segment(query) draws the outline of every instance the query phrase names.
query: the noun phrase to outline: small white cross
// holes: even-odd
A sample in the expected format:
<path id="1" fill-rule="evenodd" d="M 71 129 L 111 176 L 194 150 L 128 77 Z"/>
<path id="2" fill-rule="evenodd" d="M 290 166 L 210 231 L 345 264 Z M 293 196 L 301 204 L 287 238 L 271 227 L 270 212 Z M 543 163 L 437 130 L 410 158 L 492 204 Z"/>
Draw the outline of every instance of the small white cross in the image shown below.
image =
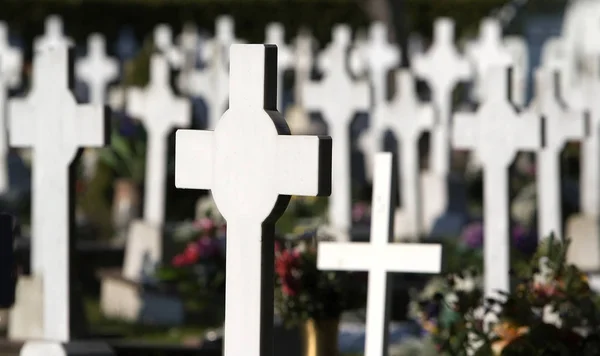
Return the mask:
<path id="1" fill-rule="evenodd" d="M 496 291 L 509 291 L 509 270 L 510 224 L 509 213 L 508 168 L 513 161 L 518 151 L 535 151 L 542 147 L 542 120 L 534 113 L 517 113 L 510 100 L 510 71 L 507 67 L 495 66 L 490 69 L 485 79 L 486 89 L 485 99 L 479 107 L 476 114 L 456 113 L 454 117 L 452 136 L 453 146 L 457 149 L 474 150 L 481 159 L 484 175 L 484 234 L 485 238 L 484 251 L 484 271 L 485 293 L 486 297 L 497 296 Z"/>
<path id="2" fill-rule="evenodd" d="M 452 93 L 456 85 L 461 81 L 468 81 L 472 75 L 472 70 L 468 61 L 459 54 L 454 44 L 454 22 L 447 18 L 437 19 L 434 25 L 434 36 L 433 43 L 426 54 L 417 54 L 413 61 L 413 69 L 417 77 L 425 78 L 432 90 L 432 98 L 438 112 L 438 123 L 432 133 L 432 144 L 431 163 L 432 171 L 444 177 L 450 172 L 450 155 L 451 151 L 449 134 L 451 121 Z M 445 202 L 445 196 L 441 200 Z"/>
<path id="3" fill-rule="evenodd" d="M 526 41 L 520 37 L 516 36 L 508 36 L 504 38 L 503 44 L 505 48 L 511 56 L 514 69 L 512 83 L 512 92 L 514 104 L 521 108 L 525 107 L 527 91 L 527 76 L 529 68 L 529 64 L 528 47 Z"/>
<path id="4" fill-rule="evenodd" d="M 439 273 L 441 269 L 442 252 L 441 245 L 433 244 L 415 244 L 391 243 L 394 221 L 393 216 L 394 206 L 393 202 L 396 196 L 396 190 L 393 178 L 394 174 L 392 166 L 393 155 L 388 152 L 382 152 L 375 155 L 375 165 L 372 204 L 372 217 L 370 235 L 370 242 L 320 242 L 318 248 L 318 256 L 317 265 L 320 270 L 369 271 L 368 286 L 365 348 L 365 356 L 388 356 L 388 344 L 387 346 L 390 304 L 391 281 L 388 277 L 388 272 L 411 273 Z"/>
<path id="5" fill-rule="evenodd" d="M 490 68 L 494 66 L 508 66 L 513 64 L 512 58 L 510 54 L 503 45 L 502 38 L 502 31 L 498 21 L 490 18 L 486 18 L 481 22 L 479 36 L 477 40 L 467 46 L 466 51 L 467 57 L 474 63 L 476 79 L 475 86 L 475 95 L 478 100 L 483 100 L 482 96 L 485 92 L 485 89 L 487 85 L 484 81 Z"/>
<path id="6" fill-rule="evenodd" d="M 155 54 L 151 57 L 150 70 L 150 81 L 147 87 L 143 90 L 136 88 L 129 89 L 127 96 L 127 108 L 128 114 L 142 121 L 146 129 L 148 137 L 146 160 L 144 217 L 145 221 L 155 224 L 159 226 L 164 223 L 166 170 L 167 162 L 167 139 L 169 134 L 174 127 L 183 127 L 191 124 L 191 105 L 187 99 L 178 98 L 173 94 L 169 81 L 170 69 L 165 57 L 159 54 Z"/>
<path id="7" fill-rule="evenodd" d="M 294 103 L 297 105 L 303 106 L 303 98 L 302 100 L 303 88 L 310 79 L 313 62 L 313 46 L 314 42 L 311 34 L 306 31 L 301 31 L 296 38 L 293 57 L 294 61 L 295 78 L 294 89 L 295 90 L 294 97 Z"/>
<path id="8" fill-rule="evenodd" d="M 104 104 L 106 100 L 105 98 L 107 85 L 118 77 L 118 63 L 116 60 L 106 56 L 106 46 L 104 37 L 100 34 L 92 34 L 88 39 L 88 51 L 86 57 L 77 61 L 75 68 L 76 75 L 80 80 L 85 81 L 88 86 L 90 93 L 90 103 L 95 104 Z"/>
<path id="9" fill-rule="evenodd" d="M 581 210 L 585 215 L 596 217 L 600 216 L 600 191 L 597 184 L 600 180 L 600 161 L 598 158 L 600 154 L 600 100 L 598 100 L 600 93 L 600 61 L 598 56 L 594 56 L 589 59 L 590 76 L 584 77 L 584 86 L 585 90 L 583 95 L 584 106 L 590 113 L 590 128 L 589 136 L 582 142 L 581 173 L 581 186 L 580 190 Z"/>
<path id="10" fill-rule="evenodd" d="M 73 40 L 65 36 L 63 30 L 63 24 L 62 20 L 59 16 L 55 15 L 51 15 L 46 18 L 45 25 L 45 32 L 43 36 L 35 39 L 34 44 L 34 49 L 37 50 L 41 49 L 44 46 L 66 46 L 73 45 Z"/>
<path id="11" fill-rule="evenodd" d="M 293 55 L 291 50 L 285 43 L 285 31 L 283 25 L 280 23 L 271 23 L 266 27 L 265 40 L 265 44 L 273 44 L 277 46 L 278 50 L 278 62 L 277 83 L 278 99 L 277 108 L 281 113 L 283 109 L 281 100 L 283 96 L 283 78 L 284 72 L 292 67 L 293 63 Z"/>
<path id="12" fill-rule="evenodd" d="M 220 212 L 227 221 L 227 264 L 224 356 L 257 356 L 272 355 L 274 224 L 287 206 L 291 195 L 329 196 L 331 185 L 331 138 L 315 136 L 291 136 L 283 117 L 276 112 L 276 96 L 277 48 L 270 45 L 247 45 L 233 44 L 231 49 L 230 107 L 219 121 L 215 131 L 177 130 L 176 137 L 175 186 L 186 189 L 211 189 L 213 198 Z"/>
<path id="13" fill-rule="evenodd" d="M 403 236 L 412 239 L 418 239 L 423 230 L 422 208 L 420 198 L 420 174 L 418 141 L 423 132 L 435 125 L 435 112 L 432 106 L 421 104 L 416 94 L 414 78 L 408 70 L 397 70 L 396 75 L 396 83 L 400 93 L 395 96 L 391 103 L 378 106 L 372 115 L 382 125 L 380 128 L 382 133 L 389 129 L 397 139 L 401 165 L 400 170 L 401 195 L 402 199 L 401 206 L 407 217 L 407 224 L 401 227 Z"/>
<path id="14" fill-rule="evenodd" d="M 333 29 L 332 42 L 321 54 L 318 63 L 325 74 L 320 83 L 309 83 L 305 86 L 303 95 L 307 111 L 321 112 L 330 134 L 334 140 L 333 157 L 333 179 L 336 183 L 329 202 L 329 215 L 331 224 L 338 230 L 348 232 L 351 226 L 351 174 L 349 153 L 351 149 L 350 142 L 350 125 L 357 111 L 367 111 L 369 107 L 368 84 L 364 81 L 352 81 L 346 69 L 346 54 L 350 44 L 350 28 L 345 25 L 338 25 Z M 346 239 L 347 235 L 339 238 Z"/>
<path id="15" fill-rule="evenodd" d="M 375 110 L 379 105 L 384 105 L 387 97 L 387 80 L 389 71 L 396 67 L 400 64 L 400 50 L 396 45 L 388 43 L 388 33 L 385 24 L 381 22 L 376 22 L 371 25 L 369 31 L 368 40 L 361 50 L 361 54 L 366 65 L 367 72 L 369 76 L 371 88 L 371 108 Z M 377 122 L 378 116 L 371 116 L 368 130 L 364 131 L 359 139 L 361 148 L 364 154 L 366 171 L 368 180 L 372 178 L 373 156 L 381 149 L 383 132 L 381 132 L 381 124 Z"/>
<path id="16" fill-rule="evenodd" d="M 107 140 L 109 122 L 102 105 L 78 105 L 69 89 L 69 62 L 68 57 L 71 53 L 67 46 L 57 44 L 53 46 L 43 46 L 35 53 L 33 68 L 33 88 L 26 99 L 14 99 L 9 102 L 9 113 L 10 127 L 9 138 L 11 146 L 20 148 L 32 147 L 34 157 L 32 171 L 33 179 L 32 224 L 32 269 L 34 273 L 43 276 L 43 303 L 44 337 L 49 340 L 64 342 L 69 341 L 69 301 L 70 297 L 69 278 L 69 228 L 70 224 L 69 211 L 69 168 L 81 146 L 96 147 L 104 146 Z"/>
<path id="17" fill-rule="evenodd" d="M 170 64 L 175 68 L 180 68 L 183 63 L 183 53 L 174 45 L 172 31 L 171 27 L 165 24 L 160 24 L 155 27 L 154 34 L 154 43 L 156 47 L 161 53 L 165 55 Z"/>
<path id="18" fill-rule="evenodd" d="M 539 220 L 539 235 L 540 239 L 548 238 L 552 232 L 557 238 L 562 238 L 562 209 L 560 181 L 561 174 L 560 169 L 560 154 L 566 143 L 571 140 L 584 140 L 589 126 L 589 117 L 583 112 L 579 110 L 568 110 L 559 102 L 560 98 L 558 94 L 559 81 L 558 72 L 550 71 L 538 68 L 535 74 L 536 84 L 536 94 L 539 114 L 544 118 L 544 147 L 538 150 L 537 159 L 537 177 Z"/>
<path id="19" fill-rule="evenodd" d="M 177 84 L 180 91 L 184 93 L 189 93 L 188 85 L 190 74 L 195 70 L 197 62 L 200 57 L 201 43 L 196 26 L 192 23 L 185 24 L 182 32 L 178 38 L 179 49 L 180 49 L 182 56 L 182 64 L 180 72 L 177 78 Z"/>

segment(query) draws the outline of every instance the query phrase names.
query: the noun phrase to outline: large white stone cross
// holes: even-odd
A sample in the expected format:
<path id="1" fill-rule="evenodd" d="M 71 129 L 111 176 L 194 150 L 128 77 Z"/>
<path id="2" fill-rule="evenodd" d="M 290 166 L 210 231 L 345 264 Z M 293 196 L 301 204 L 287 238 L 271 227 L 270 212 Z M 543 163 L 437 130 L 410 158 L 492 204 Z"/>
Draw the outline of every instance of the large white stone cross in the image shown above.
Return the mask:
<path id="1" fill-rule="evenodd" d="M 456 113 L 454 117 L 452 136 L 453 146 L 457 149 L 474 150 L 481 159 L 484 175 L 484 279 L 486 296 L 497 296 L 496 291 L 509 291 L 509 260 L 510 234 L 508 169 L 518 151 L 537 151 L 542 145 L 542 119 L 533 113 L 517 113 L 510 100 L 510 68 L 496 65 L 490 69 L 485 79 L 487 90 L 485 97 L 476 114 Z"/>
<path id="2" fill-rule="evenodd" d="M 451 152 L 449 132 L 450 132 L 452 104 L 452 94 L 455 87 L 460 81 L 468 81 L 472 75 L 470 63 L 459 54 L 454 44 L 454 22 L 447 18 L 436 19 L 434 26 L 434 36 L 433 43 L 426 54 L 417 54 L 412 62 L 415 75 L 425 79 L 428 83 L 432 91 L 432 100 L 438 112 L 438 121 L 432 133 L 432 149 L 430 166 L 432 171 L 444 177 L 449 173 Z M 444 202 L 446 197 L 443 197 Z"/>
<path id="3" fill-rule="evenodd" d="M 191 122 L 191 105 L 187 99 L 177 98 L 172 91 L 169 80 L 170 71 L 168 62 L 163 55 L 155 54 L 151 57 L 150 70 L 150 81 L 146 89 L 130 88 L 127 94 L 127 110 L 129 115 L 141 119 L 146 129 L 148 140 L 146 158 L 145 190 L 144 199 L 144 220 L 158 226 L 164 224 L 167 154 L 167 142 L 168 136 L 174 127 L 190 126 Z"/>
<path id="4" fill-rule="evenodd" d="M 248 45 L 234 44 L 231 48 L 230 105 L 214 131 L 178 130 L 176 136 L 176 187 L 188 189 L 211 189 L 217 207 L 227 221 L 227 263 L 224 356 L 259 356 L 272 355 L 274 241 L 274 224 L 287 206 L 291 195 L 329 195 L 331 186 L 331 138 L 315 136 L 291 136 L 284 119 L 276 110 L 276 94 L 277 48 L 271 45 Z"/>
<path id="5" fill-rule="evenodd" d="M 346 234 L 351 227 L 351 206 L 350 125 L 356 112 L 368 110 L 369 106 L 368 84 L 363 81 L 353 81 L 349 75 L 345 64 L 347 51 L 350 44 L 350 27 L 343 25 L 338 25 L 333 29 L 332 42 L 322 53 L 318 64 L 325 73 L 320 83 L 306 83 L 303 95 L 307 111 L 317 111 L 322 113 L 323 118 L 334 141 L 333 154 L 333 179 L 335 183 L 329 203 L 329 220 L 333 227 L 343 233 L 340 239 L 346 239 Z"/>
<path id="6" fill-rule="evenodd" d="M 548 238 L 552 232 L 559 238 L 563 237 L 561 222 L 562 218 L 560 156 L 565 144 L 570 140 L 580 140 L 584 139 L 589 128 L 589 117 L 580 110 L 569 110 L 564 107 L 559 100 L 562 99 L 558 94 L 559 83 L 558 72 L 538 68 L 535 74 L 536 84 L 536 96 L 537 112 L 544 118 L 544 147 L 538 150 L 537 157 L 537 191 L 539 215 L 539 239 Z"/>
<path id="7" fill-rule="evenodd" d="M 44 337 L 49 340 L 64 342 L 69 340 L 69 302 L 70 298 L 69 277 L 69 235 L 70 217 L 69 168 L 81 146 L 101 147 L 107 142 L 109 122 L 102 105 L 78 105 L 69 89 L 73 80 L 70 76 L 69 59 L 72 53 L 66 45 L 57 44 L 53 46 L 46 46 L 35 52 L 33 68 L 33 88 L 26 99 L 14 99 L 9 102 L 9 114 L 10 126 L 9 139 L 12 147 L 32 147 L 34 157 L 32 171 L 33 178 L 32 219 L 32 269 L 34 273 L 43 276 L 43 307 Z"/>
<path id="8" fill-rule="evenodd" d="M 387 98 L 388 74 L 391 70 L 400 64 L 400 49 L 394 44 L 388 43 L 388 34 L 385 23 L 379 22 L 375 22 L 370 27 L 368 36 L 368 40 L 361 49 L 361 53 L 369 76 L 371 88 L 371 108 L 375 109 L 379 106 L 384 105 Z M 382 148 L 383 142 L 383 134 L 381 124 L 375 115 L 370 118 L 369 128 L 360 136 L 360 145 L 365 157 L 365 165 L 367 178 L 372 180 L 373 159 L 374 155 Z"/>
<path id="9" fill-rule="evenodd" d="M 8 29 L 5 23 L 0 22 L 0 127 L 2 131 L 0 135 L 0 192 L 6 192 L 9 188 L 9 179 L 7 162 L 8 146 L 6 131 L 8 127 L 6 117 L 6 102 L 8 98 L 8 88 L 18 86 L 21 82 L 21 74 L 23 59 L 20 49 L 10 46 L 8 39 Z"/>
<path id="10" fill-rule="evenodd" d="M 46 18 L 45 25 L 45 32 L 43 36 L 39 37 L 34 40 L 34 49 L 37 50 L 44 46 L 62 46 L 73 45 L 73 40 L 65 36 L 63 30 L 63 24 L 62 20 L 59 16 L 55 15 L 51 15 Z"/>
<path id="11" fill-rule="evenodd" d="M 396 86 L 399 90 L 390 104 L 381 105 L 376 108 L 373 114 L 381 124 L 383 129 L 388 129 L 393 132 L 398 143 L 398 151 L 400 155 L 400 168 L 399 173 L 402 199 L 401 206 L 406 219 L 406 226 L 401 226 L 402 236 L 417 240 L 424 229 L 422 215 L 420 180 L 420 173 L 418 141 L 423 132 L 435 125 L 435 109 L 431 106 L 420 103 L 416 94 L 414 78 L 408 70 L 397 70 L 396 75 Z"/>
<path id="12" fill-rule="evenodd" d="M 293 63 L 293 56 L 292 51 L 285 43 L 285 31 L 283 25 L 280 23 L 271 23 L 266 27 L 265 40 L 265 44 L 275 44 L 278 49 L 278 69 L 277 76 L 278 98 L 277 109 L 282 113 L 283 83 L 283 78 L 284 72 L 292 67 Z"/>
<path id="13" fill-rule="evenodd" d="M 106 56 L 106 46 L 104 37 L 100 34 L 91 34 L 88 40 L 88 50 L 87 57 L 81 59 L 76 62 L 75 71 L 76 75 L 80 80 L 85 81 L 88 86 L 90 94 L 90 103 L 103 105 L 105 103 L 106 89 L 107 85 L 118 77 L 119 72 L 118 63 L 116 60 Z"/>
<path id="14" fill-rule="evenodd" d="M 494 66 L 511 66 L 513 62 L 511 54 L 504 46 L 502 39 L 502 32 L 501 27 L 498 21 L 490 18 L 486 18 L 481 22 L 480 27 L 479 38 L 474 42 L 468 45 L 466 49 L 467 56 L 474 64 L 476 77 L 475 86 L 475 95 L 478 100 L 484 100 L 483 95 L 485 94 L 487 85 L 484 81 L 490 68 Z"/>
<path id="15" fill-rule="evenodd" d="M 392 243 L 394 201 L 396 196 L 396 185 L 393 179 L 392 154 L 388 152 L 382 152 L 375 155 L 375 164 L 372 203 L 372 217 L 370 235 L 370 242 L 319 242 L 317 266 L 322 270 L 369 271 L 368 286 L 365 348 L 365 356 L 386 356 L 388 352 L 388 333 L 391 281 L 388 277 L 388 272 L 421 273 L 439 273 L 441 269 L 442 250 L 441 245 Z"/>

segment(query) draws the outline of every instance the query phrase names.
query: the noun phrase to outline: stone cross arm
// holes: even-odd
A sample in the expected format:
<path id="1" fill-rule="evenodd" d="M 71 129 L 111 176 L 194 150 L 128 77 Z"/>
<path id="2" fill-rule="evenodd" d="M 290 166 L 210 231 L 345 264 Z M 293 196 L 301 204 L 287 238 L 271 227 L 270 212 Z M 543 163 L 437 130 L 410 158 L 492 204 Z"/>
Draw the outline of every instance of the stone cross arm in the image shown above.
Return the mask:
<path id="1" fill-rule="evenodd" d="M 441 267 L 442 250 L 441 245 L 433 244 L 398 244 L 392 243 L 378 246 L 368 242 L 320 242 L 317 265 L 319 269 L 326 270 L 355 271 L 369 271 L 380 265 L 384 269 L 390 272 L 419 273 L 440 273 Z"/>
<path id="2" fill-rule="evenodd" d="M 326 196 L 330 194 L 330 185 L 324 183 L 331 181 L 330 171 L 322 168 L 330 165 L 330 156 L 322 153 L 331 150 L 331 141 L 330 137 L 278 135 L 276 144 L 277 148 L 273 163 L 279 172 L 273 176 L 272 187 L 282 195 L 319 196 Z M 213 131 L 189 130 L 182 129 L 176 131 L 176 166 L 187 167 L 198 166 L 203 168 L 199 170 L 177 170 L 174 183 L 177 188 L 209 190 L 213 188 L 215 182 L 214 169 L 215 138 Z M 288 182 L 295 181 L 299 183 L 292 188 Z M 265 171 L 265 179 L 269 178 Z"/>

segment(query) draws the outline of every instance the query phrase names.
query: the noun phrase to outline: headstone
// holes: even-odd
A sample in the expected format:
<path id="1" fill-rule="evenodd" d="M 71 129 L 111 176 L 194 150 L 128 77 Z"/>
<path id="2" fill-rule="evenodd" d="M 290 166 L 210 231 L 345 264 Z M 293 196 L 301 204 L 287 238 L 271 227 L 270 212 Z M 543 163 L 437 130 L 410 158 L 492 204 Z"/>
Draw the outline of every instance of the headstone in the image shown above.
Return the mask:
<path id="1" fill-rule="evenodd" d="M 180 50 L 182 54 L 182 67 L 177 80 L 179 89 L 184 93 L 189 92 L 188 85 L 188 81 L 190 74 L 196 68 L 200 54 L 200 38 L 196 26 L 192 23 L 188 23 L 184 25 L 183 30 L 178 39 Z"/>
<path id="2" fill-rule="evenodd" d="M 483 96 L 485 92 L 487 85 L 484 81 L 490 68 L 497 66 L 507 66 L 513 64 L 511 54 L 504 45 L 502 38 L 502 30 L 498 21 L 490 18 L 486 18 L 481 23 L 480 27 L 479 38 L 474 42 L 469 44 L 466 49 L 467 56 L 472 62 L 474 66 L 476 79 L 475 82 L 475 96 L 479 101 L 484 100 Z"/>
<path id="3" fill-rule="evenodd" d="M 169 66 L 164 56 L 155 53 L 151 58 L 150 69 L 150 82 L 145 89 L 134 88 L 129 89 L 127 101 L 128 114 L 141 120 L 146 129 L 148 140 L 147 146 L 144 203 L 144 221 L 160 227 L 164 222 L 167 158 L 167 139 L 174 127 L 181 127 L 191 125 L 191 110 L 190 103 L 185 99 L 176 97 L 171 89 L 169 78 L 170 73 Z"/>
<path id="4" fill-rule="evenodd" d="M 159 52 L 163 54 L 169 63 L 171 65 L 175 68 L 180 68 L 183 63 L 183 53 L 177 48 L 173 42 L 173 36 L 171 27 L 165 24 L 160 24 L 155 27 L 154 34 L 154 43 Z"/>
<path id="5" fill-rule="evenodd" d="M 441 269 L 442 252 L 441 245 L 427 244 L 412 244 L 392 243 L 394 200 L 396 196 L 395 183 L 392 178 L 394 174 L 392 165 L 393 157 L 390 152 L 380 152 L 375 157 L 375 166 L 372 202 L 372 218 L 370 230 L 371 242 L 319 242 L 317 266 L 322 270 L 369 271 L 368 286 L 366 326 L 365 355 L 370 356 L 388 355 L 388 330 L 392 287 L 388 272 L 408 273 L 440 273 Z"/>
<path id="6" fill-rule="evenodd" d="M 63 32 L 63 24 L 62 20 L 59 16 L 55 15 L 51 15 L 46 18 L 45 25 L 45 32 L 43 36 L 35 39 L 34 44 L 34 49 L 38 50 L 46 46 L 64 46 L 73 45 L 73 40 L 70 38 L 65 36 Z"/>
<path id="7" fill-rule="evenodd" d="M 181 325 L 184 320 L 184 311 L 183 302 L 178 296 L 162 292 L 155 288 L 156 282 L 154 276 L 157 265 L 163 261 L 163 237 L 162 230 L 142 221 L 136 221 L 131 224 L 125 250 L 125 257 L 122 271 L 118 272 L 107 271 L 102 273 L 101 286 L 101 311 L 107 317 L 134 323 L 173 326 Z"/>
<path id="8" fill-rule="evenodd" d="M 213 131 L 178 130 L 176 136 L 175 187 L 187 189 L 211 189 L 217 207 L 227 221 L 227 264 L 224 356 L 246 355 L 250 356 L 269 355 L 273 354 L 273 296 L 274 224 L 285 209 L 291 195 L 329 195 L 331 186 L 331 141 L 330 137 L 306 136 L 291 136 L 283 117 L 276 113 L 276 94 L 277 50 L 275 46 L 234 44 L 231 48 L 230 106 Z"/>
<path id="9" fill-rule="evenodd" d="M 293 63 L 293 56 L 292 51 L 285 43 L 285 31 L 283 25 L 280 23 L 271 23 L 266 27 L 265 40 L 265 44 L 275 44 L 278 49 L 278 66 L 277 77 L 278 99 L 277 107 L 278 111 L 283 112 L 282 99 L 284 90 L 283 79 L 284 72 L 292 67 Z"/>
<path id="10" fill-rule="evenodd" d="M 512 90 L 513 100 L 514 104 L 521 108 L 522 108 L 526 105 L 527 95 L 527 77 L 529 70 L 529 63 L 527 43 L 521 38 L 517 36 L 506 36 L 503 41 L 504 46 L 511 56 L 514 69 L 512 83 L 513 87 Z"/>
<path id="11" fill-rule="evenodd" d="M 90 103 L 100 105 L 104 105 L 106 101 L 106 93 L 107 85 L 118 77 L 119 70 L 117 61 L 106 56 L 106 47 L 104 37 L 100 34 L 95 33 L 88 38 L 88 48 L 87 57 L 77 61 L 75 67 L 75 73 L 78 79 L 85 82 L 88 86 L 90 94 Z"/>
<path id="12" fill-rule="evenodd" d="M 538 229 L 540 239 L 548 238 L 553 232 L 557 238 L 563 238 L 562 221 L 562 210 L 560 156 L 565 144 L 571 140 L 581 140 L 585 138 L 586 132 L 589 127 L 588 118 L 583 111 L 575 110 L 567 110 L 560 100 L 558 72 L 538 68 L 536 72 L 536 93 L 538 108 L 537 112 L 544 118 L 544 147 L 538 150 L 537 157 L 537 185 L 538 213 L 539 225 Z"/>
<path id="13" fill-rule="evenodd" d="M 367 111 L 369 107 L 368 86 L 365 81 L 354 81 L 349 75 L 345 66 L 347 53 L 350 43 L 350 28 L 345 25 L 337 25 L 332 31 L 332 43 L 322 52 L 318 63 L 324 72 L 324 76 L 320 83 L 307 83 L 303 94 L 307 111 L 320 112 L 328 127 L 329 133 L 334 140 L 333 155 L 333 179 L 336 183 L 329 202 L 329 223 L 342 234 L 337 237 L 341 240 L 349 239 L 347 235 L 351 226 L 351 206 L 350 125 L 356 112 Z"/>
<path id="14" fill-rule="evenodd" d="M 304 102 L 302 94 L 305 86 L 310 80 L 313 61 L 313 39 L 310 33 L 306 30 L 301 30 L 296 38 L 293 57 L 294 61 L 294 70 L 295 74 L 294 83 L 294 104 L 286 110 L 285 118 L 292 134 L 302 135 L 323 134 L 326 130 L 319 124 L 312 121 L 303 104 Z"/>
<path id="15" fill-rule="evenodd" d="M 380 106 L 384 105 L 387 100 L 388 88 L 388 73 L 400 65 L 400 49 L 394 44 L 388 43 L 388 36 L 386 25 L 381 22 L 375 22 L 370 27 L 368 40 L 364 45 L 361 52 L 369 76 L 371 88 L 371 109 L 375 110 Z M 374 154 L 382 149 L 384 132 L 381 124 L 375 115 L 370 118 L 369 128 L 362 135 L 360 139 L 360 145 L 363 151 L 365 159 L 365 171 L 368 181 L 372 179 L 373 160 Z"/>
<path id="16" fill-rule="evenodd" d="M 531 113 L 517 113 L 510 100 L 510 69 L 502 66 L 495 66 L 490 69 L 485 80 L 487 88 L 485 98 L 475 114 L 455 113 L 452 133 L 453 145 L 456 149 L 475 150 L 481 158 L 484 175 L 484 234 L 485 238 L 484 249 L 484 289 L 486 297 L 497 296 L 497 291 L 509 292 L 510 242 L 509 194 L 508 170 L 518 151 L 538 150 L 543 143 L 541 118 Z"/>
<path id="17" fill-rule="evenodd" d="M 0 214 L 0 309 L 10 308 L 15 302 L 16 267 L 14 257 L 14 248 L 13 217 L 7 214 Z"/>
<path id="18" fill-rule="evenodd" d="M 32 273 L 43 276 L 44 320 L 44 338 L 54 341 L 68 341 L 70 332 L 69 321 L 69 238 L 70 234 L 69 191 L 69 168 L 81 146 L 101 147 L 107 142 L 109 121 L 105 117 L 104 107 L 100 105 L 78 105 L 69 89 L 73 79 L 69 66 L 70 49 L 64 43 L 39 47 L 34 56 L 33 75 L 33 87 L 27 99 L 14 99 L 9 102 L 10 133 L 8 138 L 12 147 L 32 147 L 34 156 L 32 170 L 34 195 L 32 199 Z"/>
<path id="19" fill-rule="evenodd" d="M 398 151 L 400 155 L 400 167 L 401 205 L 402 213 L 405 217 L 403 226 L 398 226 L 395 235 L 417 241 L 423 232 L 421 201 L 419 151 L 419 139 L 423 132 L 432 127 L 435 122 L 435 112 L 432 106 L 420 103 L 416 93 L 414 78 L 408 70 L 397 70 L 396 75 L 396 85 L 399 90 L 391 103 L 383 103 L 374 109 L 373 118 L 382 125 L 381 129 L 389 129 L 395 136 L 398 143 Z"/>
<path id="20" fill-rule="evenodd" d="M 469 62 L 459 54 L 454 44 L 454 22 L 448 18 L 442 18 L 435 21 L 433 42 L 427 53 L 416 55 L 412 62 L 415 75 L 426 80 L 432 92 L 432 101 L 436 107 L 438 120 L 431 132 L 431 139 L 430 170 L 422 176 L 423 189 L 423 222 L 427 230 L 432 231 L 434 222 L 448 207 L 450 193 L 447 189 L 447 179 L 451 169 L 451 155 L 450 136 L 453 90 L 459 82 L 469 80 L 473 74 Z"/>
<path id="21" fill-rule="evenodd" d="M 8 127 L 8 123 L 6 119 L 6 102 L 8 98 L 8 89 L 17 86 L 21 84 L 21 73 L 23 62 L 22 52 L 17 48 L 10 46 L 8 39 L 8 29 L 6 23 L 0 22 L 0 126 L 1 130 L 0 139 L 0 193 L 6 193 L 9 187 L 8 156 L 9 151 L 6 132 Z"/>
<path id="22" fill-rule="evenodd" d="M 191 72 L 188 84 L 188 94 L 202 97 L 205 101 L 208 107 L 208 116 L 207 129 L 214 129 L 219 119 L 226 108 L 229 95 L 229 89 L 228 85 L 229 75 L 227 68 L 229 61 L 229 47 L 234 43 L 240 43 L 241 41 L 235 38 L 233 18 L 226 16 L 220 16 L 216 21 L 215 38 L 206 44 L 201 53 L 201 57 L 206 63 L 204 69 Z"/>

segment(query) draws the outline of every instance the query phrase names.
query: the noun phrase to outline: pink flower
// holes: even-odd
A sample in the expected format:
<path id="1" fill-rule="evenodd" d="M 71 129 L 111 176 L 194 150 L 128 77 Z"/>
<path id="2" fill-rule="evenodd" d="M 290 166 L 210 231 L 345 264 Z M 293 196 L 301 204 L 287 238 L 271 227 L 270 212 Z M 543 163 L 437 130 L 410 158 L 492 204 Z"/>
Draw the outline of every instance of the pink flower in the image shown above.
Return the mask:
<path id="1" fill-rule="evenodd" d="M 172 265 L 175 267 L 182 267 L 186 265 L 186 259 L 184 255 L 180 254 L 175 256 L 174 257 L 172 260 Z"/>
<path id="2" fill-rule="evenodd" d="M 183 254 L 185 258 L 188 263 L 186 264 L 192 264 L 197 262 L 200 257 L 200 249 L 197 244 L 193 243 L 190 243 L 186 248 Z"/>
<path id="3" fill-rule="evenodd" d="M 352 217 L 353 221 L 357 222 L 362 220 L 366 218 L 368 218 L 370 208 L 367 202 L 358 202 L 352 206 Z"/>
<path id="4" fill-rule="evenodd" d="M 199 258 L 210 258 L 218 255 L 219 251 L 219 247 L 217 246 L 215 238 L 205 235 L 198 240 L 196 244 L 199 254 Z"/>

